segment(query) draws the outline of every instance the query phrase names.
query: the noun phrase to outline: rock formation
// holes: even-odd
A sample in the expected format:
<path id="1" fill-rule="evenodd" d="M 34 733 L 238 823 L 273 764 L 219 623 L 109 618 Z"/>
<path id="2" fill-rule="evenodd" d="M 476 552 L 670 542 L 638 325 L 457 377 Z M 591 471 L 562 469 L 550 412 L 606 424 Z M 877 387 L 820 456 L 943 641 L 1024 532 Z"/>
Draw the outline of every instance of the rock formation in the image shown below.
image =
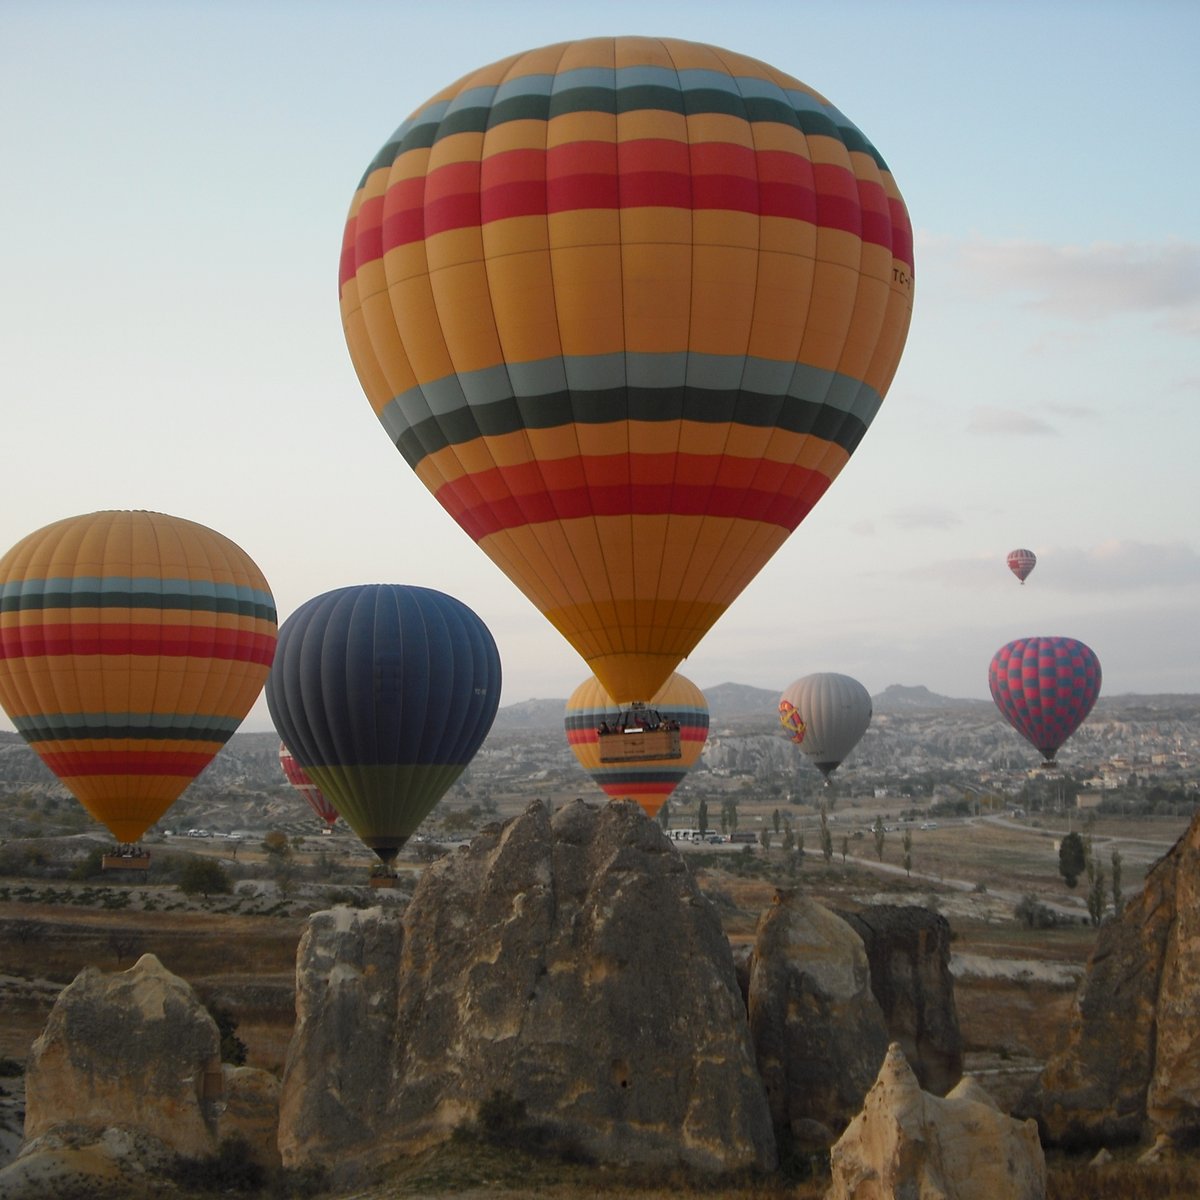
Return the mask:
<path id="1" fill-rule="evenodd" d="M 975 1082 L 965 1082 L 942 1099 L 922 1091 L 898 1044 L 892 1044 L 862 1108 L 831 1151 L 832 1183 L 825 1200 L 892 1200 L 896 1197 L 935 1197 L 939 1200 L 978 1200 L 982 1197 L 1002 1197 L 1006 1200 L 1045 1200 L 1046 1168 L 1034 1121 L 1019 1122 L 998 1111 Z"/>
<path id="2" fill-rule="evenodd" d="M 1193 1143 L 1200 1134 L 1200 1033 L 1195 1022 L 1196 998 L 1200 991 L 1200 819 L 1198 815 L 1171 851 L 1148 872 L 1142 891 L 1128 903 L 1119 917 L 1102 924 L 1077 1000 L 1064 1048 L 1050 1060 L 1042 1074 L 1038 1094 L 1025 1106 L 1037 1113 L 1046 1141 L 1062 1144 L 1116 1144 L 1167 1135 L 1176 1140 Z"/>
<path id="3" fill-rule="evenodd" d="M 958 1020 L 950 962 L 950 925 L 944 916 L 925 907 L 877 905 L 852 913 L 839 913 L 863 940 L 870 969 L 871 989 L 883 1013 L 890 1040 L 899 1043 L 923 1090 L 943 1096 L 962 1078 L 963 1042 Z"/>
<path id="4" fill-rule="evenodd" d="M 750 1029 L 775 1128 L 808 1142 L 822 1125 L 832 1140 L 858 1110 L 877 1073 L 889 1042 L 882 1012 L 871 991 L 868 962 L 862 940 L 842 918 L 801 894 L 778 892 L 775 904 L 762 914 L 757 927 L 751 960 L 748 1002 Z"/>
<path id="5" fill-rule="evenodd" d="M 576 801 L 551 817 L 537 801 L 520 818 L 484 830 L 471 844 L 427 869 L 403 915 L 339 910 L 314 916 L 302 941 L 297 970 L 298 1021 L 284 1073 L 279 1142 L 285 1166 L 341 1160 L 367 1168 L 449 1137 L 456 1126 L 473 1121 L 481 1105 L 504 1097 L 531 1125 L 601 1161 L 725 1170 L 774 1167 L 775 1151 L 767 1102 L 755 1065 L 729 947 L 711 904 L 701 895 L 678 852 L 636 805 L 618 802 L 596 809 Z"/>
<path id="6" fill-rule="evenodd" d="M 18 1194 L 14 1180 L 55 1178 L 60 1169 L 86 1174 L 90 1162 L 98 1179 L 153 1167 L 175 1155 L 201 1159 L 215 1154 L 222 1139 L 241 1135 L 264 1165 L 279 1163 L 273 1135 L 277 1121 L 277 1083 L 266 1072 L 222 1065 L 218 1027 L 189 985 L 164 968 L 156 957 L 147 953 L 126 972 L 108 975 L 88 966 L 60 994 L 27 1062 L 25 1138 L 20 1155 L 3 1173 L 1 1194 Z"/>
<path id="7" fill-rule="evenodd" d="M 33 1045 L 27 1065 L 25 1140 L 42 1136 L 56 1126 L 71 1124 L 97 1128 L 123 1126 L 144 1131 L 182 1154 L 197 1157 L 211 1152 L 216 1142 L 223 1085 L 219 1034 L 215 1023 L 187 983 L 167 971 L 155 956 L 146 954 L 126 972 L 107 975 L 92 967 L 85 968 L 61 993 L 40 1036 Z"/>

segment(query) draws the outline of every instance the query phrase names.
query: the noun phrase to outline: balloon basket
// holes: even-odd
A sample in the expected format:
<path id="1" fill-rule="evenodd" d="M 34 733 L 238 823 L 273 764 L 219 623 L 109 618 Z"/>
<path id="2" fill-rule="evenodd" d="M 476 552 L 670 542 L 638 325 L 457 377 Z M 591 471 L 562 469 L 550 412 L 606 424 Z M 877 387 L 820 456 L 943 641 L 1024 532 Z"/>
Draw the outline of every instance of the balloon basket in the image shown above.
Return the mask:
<path id="1" fill-rule="evenodd" d="M 149 870 L 151 857 L 149 851 L 138 851 L 131 853 L 120 852 L 103 854 L 101 861 L 101 868 L 105 871 L 133 871 L 144 872 Z"/>
<path id="2" fill-rule="evenodd" d="M 394 889 L 397 884 L 397 877 L 393 874 L 378 874 L 369 876 L 369 886 L 378 889 Z"/>
<path id="3" fill-rule="evenodd" d="M 673 720 L 663 720 L 658 713 L 639 705 L 622 715 L 620 720 L 610 727 L 606 723 L 596 731 L 600 763 L 619 763 L 681 759 L 681 743 L 679 723 Z"/>

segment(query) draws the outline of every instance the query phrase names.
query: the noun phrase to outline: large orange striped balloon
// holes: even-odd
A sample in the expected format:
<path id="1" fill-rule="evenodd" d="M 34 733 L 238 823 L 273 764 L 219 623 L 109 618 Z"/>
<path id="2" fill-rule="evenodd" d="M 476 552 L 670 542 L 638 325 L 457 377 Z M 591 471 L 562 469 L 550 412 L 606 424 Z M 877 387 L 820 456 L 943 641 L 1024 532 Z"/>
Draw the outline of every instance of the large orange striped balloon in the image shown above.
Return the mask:
<path id="1" fill-rule="evenodd" d="M 207 527 L 172 516 L 140 511 L 105 511 L 58 521 L 27 536 L 0 559 L 0 703 L 24 738 L 92 815 L 122 843 L 134 843 L 164 813 L 235 731 L 263 688 L 276 646 L 276 610 L 267 582 L 254 562 L 232 541 Z"/>
<path id="2" fill-rule="evenodd" d="M 437 499 L 578 650 L 612 696 L 621 702 L 649 699 L 811 509 L 857 447 L 892 380 L 908 330 L 913 286 L 911 226 L 891 173 L 871 142 L 820 94 L 770 66 L 718 48 L 675 40 L 623 37 L 565 43 L 518 55 L 469 74 L 408 117 L 371 163 L 355 195 L 345 232 L 339 287 L 344 329 L 360 382 L 397 447 Z"/>
<path id="3" fill-rule="evenodd" d="M 680 757 L 673 759 L 646 760 L 631 762 L 601 762 L 598 732 L 601 722 L 616 723 L 621 717 L 622 706 L 613 700 L 595 677 L 590 677 L 578 686 L 567 700 L 564 722 L 568 743 L 581 766 L 607 795 L 614 799 L 630 799 L 636 801 L 650 817 L 654 816 L 702 755 L 709 726 L 709 711 L 703 692 L 686 677 L 674 672 L 648 704 L 662 719 L 678 721 L 680 734 Z"/>

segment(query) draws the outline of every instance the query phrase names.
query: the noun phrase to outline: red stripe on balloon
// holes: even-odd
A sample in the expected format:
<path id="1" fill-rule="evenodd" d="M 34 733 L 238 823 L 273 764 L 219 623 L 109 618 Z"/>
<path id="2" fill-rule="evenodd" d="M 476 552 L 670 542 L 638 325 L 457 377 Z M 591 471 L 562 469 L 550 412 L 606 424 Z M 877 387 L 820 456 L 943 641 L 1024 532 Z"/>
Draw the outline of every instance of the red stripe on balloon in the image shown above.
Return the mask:
<path id="1" fill-rule="evenodd" d="M 792 531 L 804 518 L 829 485 L 830 479 L 821 472 L 798 466 L 753 462 L 746 464 L 752 473 L 750 482 L 739 481 L 745 470 L 730 471 L 730 479 L 715 483 L 670 482 L 674 476 L 693 481 L 698 473 L 690 464 L 692 456 L 644 455 L 629 460 L 647 470 L 634 470 L 634 481 L 618 483 L 587 482 L 560 487 L 550 486 L 536 463 L 508 468 L 496 467 L 467 476 L 436 490 L 437 499 L 475 541 L 503 530 L 552 521 L 633 513 L 738 518 L 778 525 Z M 578 459 L 564 477 L 578 481 L 598 477 L 590 459 Z M 740 460 L 721 460 L 723 465 Z"/>
<path id="2" fill-rule="evenodd" d="M 389 250 L 437 234 L 516 217 L 601 208 L 678 207 L 699 211 L 732 211 L 804 221 L 849 232 L 870 243 L 889 247 L 895 256 L 911 265 L 911 228 L 903 203 L 889 199 L 880 184 L 856 178 L 850 170 L 834 164 L 818 164 L 786 151 L 754 151 L 739 145 L 708 142 L 689 145 L 668 139 L 644 139 L 619 144 L 587 142 L 571 143 L 544 151 L 525 149 L 504 152 L 481 161 L 447 164 L 422 176 L 396 181 L 383 196 L 365 200 L 347 226 L 339 279 L 343 285 L 361 266 L 377 260 Z"/>
<path id="3" fill-rule="evenodd" d="M 275 636 L 224 629 L 108 623 L 64 622 L 34 626 L 11 626 L 0 630 L 0 660 L 68 655 L 124 655 L 209 658 L 246 662 L 269 666 L 274 659 Z"/>
<path id="4" fill-rule="evenodd" d="M 55 752 L 45 748 L 47 743 L 39 745 L 39 755 L 52 772 L 61 779 L 85 776 L 125 775 L 150 776 L 160 775 L 193 778 L 211 762 L 214 756 L 212 752 L 160 751 L 142 750 L 80 751 Z"/>

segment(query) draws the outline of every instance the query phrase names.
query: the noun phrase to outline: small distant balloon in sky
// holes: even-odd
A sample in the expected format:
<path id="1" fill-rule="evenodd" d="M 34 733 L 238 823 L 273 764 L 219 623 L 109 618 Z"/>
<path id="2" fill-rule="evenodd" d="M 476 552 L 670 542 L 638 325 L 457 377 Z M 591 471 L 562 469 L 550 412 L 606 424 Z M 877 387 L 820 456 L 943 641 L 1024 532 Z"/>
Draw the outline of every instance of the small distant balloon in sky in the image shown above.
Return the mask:
<path id="1" fill-rule="evenodd" d="M 1032 550 L 1020 548 L 1011 551 L 1007 556 L 1007 563 L 1008 567 L 1022 585 L 1035 567 L 1037 562 L 1036 556 Z"/>

